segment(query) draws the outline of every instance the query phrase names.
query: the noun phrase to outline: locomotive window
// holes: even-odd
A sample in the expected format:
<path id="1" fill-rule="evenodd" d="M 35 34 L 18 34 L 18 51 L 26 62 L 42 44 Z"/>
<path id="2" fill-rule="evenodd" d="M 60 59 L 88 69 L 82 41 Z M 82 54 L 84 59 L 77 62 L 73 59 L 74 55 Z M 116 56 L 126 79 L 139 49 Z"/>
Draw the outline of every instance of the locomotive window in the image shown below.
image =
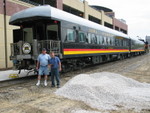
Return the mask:
<path id="1" fill-rule="evenodd" d="M 67 41 L 71 42 L 75 42 L 76 33 L 75 30 L 69 29 L 67 29 Z"/>
<path id="2" fill-rule="evenodd" d="M 79 31 L 79 42 L 85 42 L 85 37 L 86 39 L 84 32 Z"/>

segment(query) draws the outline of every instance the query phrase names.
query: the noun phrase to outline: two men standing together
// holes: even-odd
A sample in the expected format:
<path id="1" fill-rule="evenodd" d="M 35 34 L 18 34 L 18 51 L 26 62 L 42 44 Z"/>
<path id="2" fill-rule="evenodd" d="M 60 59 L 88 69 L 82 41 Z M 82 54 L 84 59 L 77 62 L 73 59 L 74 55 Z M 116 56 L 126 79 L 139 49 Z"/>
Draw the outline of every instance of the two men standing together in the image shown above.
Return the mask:
<path id="1" fill-rule="evenodd" d="M 40 84 L 42 74 L 43 76 L 44 74 L 45 82 L 44 80 L 44 85 L 47 86 L 47 81 L 49 73 L 49 65 L 51 69 L 51 79 L 52 83 L 51 86 L 54 87 L 55 87 L 55 77 L 57 82 L 57 86 L 59 89 L 60 85 L 59 71 L 61 71 L 61 64 L 60 60 L 57 56 L 56 57 L 54 52 L 49 53 L 51 54 L 50 55 L 46 53 L 46 49 L 44 47 L 42 50 L 42 53 L 38 56 L 37 61 L 36 69 L 39 70 L 38 73 L 38 81 L 36 85 L 39 86 Z"/>

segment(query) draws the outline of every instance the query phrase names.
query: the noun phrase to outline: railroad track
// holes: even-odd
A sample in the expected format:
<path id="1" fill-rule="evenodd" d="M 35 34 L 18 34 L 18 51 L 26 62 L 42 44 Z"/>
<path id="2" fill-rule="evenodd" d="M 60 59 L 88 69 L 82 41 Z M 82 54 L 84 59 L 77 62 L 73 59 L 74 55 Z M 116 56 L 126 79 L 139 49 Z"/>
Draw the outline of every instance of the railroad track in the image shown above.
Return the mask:
<path id="1" fill-rule="evenodd" d="M 12 80 L 1 81 L 0 84 L 0 88 L 3 88 L 15 86 L 21 84 L 19 85 L 24 84 L 30 81 L 35 79 L 36 78 L 34 74 L 33 76 L 29 76 L 21 78 L 17 78 Z"/>
<path id="2" fill-rule="evenodd" d="M 20 78 L 13 79 L 11 80 L 1 81 L 0 84 L 0 88 L 12 87 L 18 85 L 24 84 L 30 81 L 36 80 L 37 79 L 36 75 L 32 75 L 34 76 L 28 76 Z M 89 71 L 97 69 L 100 67 L 106 66 L 111 64 L 109 63 L 113 63 L 112 62 L 108 62 L 106 63 L 99 64 L 95 65 L 90 65 L 78 70 L 73 71 L 69 72 L 63 73 L 60 74 L 61 78 L 68 77 L 72 77 L 78 74 L 89 72 Z M 117 62 L 116 60 L 115 62 Z"/>
<path id="3" fill-rule="evenodd" d="M 122 66 L 118 66 L 122 64 L 121 63 L 128 61 L 133 60 L 134 63 L 137 60 L 135 59 L 141 56 L 136 56 L 138 57 L 134 57 L 122 60 L 112 61 L 99 64 L 94 65 L 90 65 L 78 70 L 73 71 L 65 73 L 61 73 L 60 76 L 61 74 L 61 78 L 68 77 L 72 77 L 78 74 L 85 73 L 89 73 L 96 72 L 97 69 L 99 72 L 104 71 L 110 71 L 115 69 L 112 69 L 114 65 L 114 64 L 118 64 L 114 66 L 117 68 L 119 68 Z M 13 87 L 11 86 L 21 85 L 37 79 L 36 75 L 32 76 L 29 76 L 21 78 L 18 78 L 11 80 L 4 81 L 0 82 L 0 88 Z M 120 72 L 119 69 L 118 70 L 118 72 Z M 144 54 L 143 56 L 145 56 Z M 121 70 L 122 72 L 122 69 Z"/>

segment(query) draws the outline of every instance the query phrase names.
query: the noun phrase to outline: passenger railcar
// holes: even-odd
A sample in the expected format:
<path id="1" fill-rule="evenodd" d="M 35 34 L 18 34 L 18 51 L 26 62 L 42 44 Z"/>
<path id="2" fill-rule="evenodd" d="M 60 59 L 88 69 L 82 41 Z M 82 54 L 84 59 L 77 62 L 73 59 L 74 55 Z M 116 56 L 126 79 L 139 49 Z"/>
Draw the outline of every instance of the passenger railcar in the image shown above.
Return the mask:
<path id="1" fill-rule="evenodd" d="M 135 44 L 129 36 L 117 31 L 107 28 L 103 26 L 74 15 L 68 13 L 58 9 L 52 7 L 48 5 L 45 6 L 40 6 L 27 9 L 17 13 L 12 16 L 9 22 L 12 25 L 16 25 L 20 27 L 20 28 L 13 31 L 14 37 L 14 43 L 11 44 L 11 54 L 10 59 L 14 61 L 14 65 L 19 69 L 33 69 L 35 66 L 36 60 L 42 49 L 42 48 L 46 48 L 48 52 L 53 51 L 59 56 L 62 62 L 63 66 L 63 71 L 68 71 L 72 69 L 77 69 L 90 64 L 97 64 L 102 62 L 109 61 L 115 59 L 120 59 L 128 57 L 131 55 L 144 53 L 144 48 L 134 48 L 130 46 Z"/>
<path id="2" fill-rule="evenodd" d="M 145 53 L 146 52 L 144 47 L 145 45 L 146 44 L 142 41 L 138 40 L 132 40 L 134 39 L 130 40 L 130 47 L 129 45 L 130 49 L 130 55 L 133 56 L 140 55 L 144 52 Z"/>

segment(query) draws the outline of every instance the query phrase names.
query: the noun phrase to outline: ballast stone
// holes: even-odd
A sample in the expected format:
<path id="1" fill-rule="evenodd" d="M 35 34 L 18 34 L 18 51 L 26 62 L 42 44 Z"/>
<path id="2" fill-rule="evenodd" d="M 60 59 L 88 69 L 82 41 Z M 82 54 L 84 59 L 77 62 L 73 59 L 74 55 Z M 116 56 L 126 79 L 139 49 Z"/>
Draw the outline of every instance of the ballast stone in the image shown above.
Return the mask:
<path id="1" fill-rule="evenodd" d="M 100 110 L 118 110 L 118 108 L 125 109 L 134 109 L 135 111 L 139 111 L 143 109 L 149 109 L 150 107 L 150 84 L 145 83 L 141 83 L 130 78 L 125 77 L 119 74 L 107 72 L 100 72 L 102 73 L 85 74 L 81 74 L 76 76 L 66 83 L 62 88 L 58 89 L 55 93 L 58 95 L 74 100 L 82 101 L 87 104 L 94 108 L 96 108 Z"/>

